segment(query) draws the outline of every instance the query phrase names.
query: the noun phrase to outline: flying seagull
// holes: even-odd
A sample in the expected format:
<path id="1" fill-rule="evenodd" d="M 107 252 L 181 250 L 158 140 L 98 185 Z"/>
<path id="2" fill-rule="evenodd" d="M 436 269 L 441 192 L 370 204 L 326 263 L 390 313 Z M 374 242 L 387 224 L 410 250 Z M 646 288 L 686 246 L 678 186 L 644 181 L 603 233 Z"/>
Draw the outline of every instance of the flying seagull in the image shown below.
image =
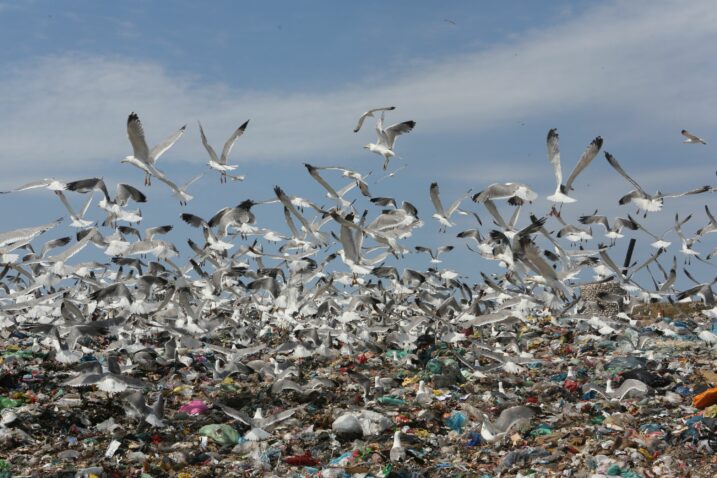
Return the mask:
<path id="1" fill-rule="evenodd" d="M 395 124 L 387 128 L 383 128 L 383 112 L 381 117 L 377 123 L 376 130 L 378 136 L 377 143 L 369 143 L 363 147 L 368 150 L 384 157 L 384 161 L 383 170 L 387 169 L 390 159 L 395 156 L 394 148 L 397 137 L 402 134 L 410 132 L 415 127 L 416 121 L 407 121 Z"/>
<path id="2" fill-rule="evenodd" d="M 229 155 L 237 139 L 242 136 L 248 125 L 249 120 L 247 120 L 232 133 L 225 143 L 220 157 L 218 157 L 215 151 L 208 142 L 200 122 L 198 122 L 202 142 L 210 157 L 210 161 L 208 163 L 209 167 L 220 172 L 220 182 L 226 182 L 227 176 L 227 171 L 234 171 L 238 166 L 227 164 Z M 243 180 L 244 176 L 230 176 L 235 180 Z"/>
<path id="3" fill-rule="evenodd" d="M 560 160 L 559 137 L 557 130 L 554 128 L 548 131 L 547 141 L 548 159 L 553 167 L 557 185 L 555 193 L 546 198 L 552 202 L 565 203 L 571 203 L 576 201 L 568 195 L 572 188 L 572 184 L 577 177 L 592 161 L 595 158 L 603 144 L 603 139 L 599 136 L 594 139 L 588 146 L 581 156 L 578 162 L 568 178 L 565 184 L 562 183 L 562 170 Z"/>
<path id="4" fill-rule="evenodd" d="M 72 227 L 83 228 L 93 225 L 93 221 L 83 219 L 92 201 L 92 196 L 90 196 L 78 214 L 70 204 L 62 190 L 67 190 L 67 184 L 52 178 L 46 178 L 41 180 L 31 182 L 18 187 L 11 191 L 4 191 L 0 193 L 3 194 L 41 188 L 45 188 L 53 191 L 68 211 L 70 215 Z"/>
<path id="5" fill-rule="evenodd" d="M 353 131 L 356 133 L 360 130 L 364 122 L 367 117 L 374 117 L 373 113 L 380 111 L 391 111 L 397 108 L 394 106 L 390 106 L 388 107 L 382 107 L 370 109 L 361 115 L 358 121 L 356 126 Z"/>
<path id="6" fill-rule="evenodd" d="M 694 144 L 702 144 L 707 145 L 706 141 L 699 137 L 690 133 L 690 132 L 684 129 L 680 133 L 687 138 L 687 139 L 683 141 L 683 143 Z"/>
<path id="7" fill-rule="evenodd" d="M 452 203 L 451 204 L 448 209 L 445 209 L 441 201 L 439 187 L 437 182 L 433 182 L 430 186 L 429 190 L 430 198 L 436 211 L 433 217 L 440 222 L 444 233 L 447 227 L 452 227 L 454 224 L 450 222 L 450 218 L 459 207 L 462 201 L 469 196 L 469 191 L 462 196 L 461 196 Z"/>
<path id="8" fill-rule="evenodd" d="M 121 162 L 126 162 L 132 164 L 146 172 L 144 185 L 151 185 L 151 175 L 158 177 L 165 175 L 155 168 L 156 161 L 170 148 L 174 145 L 179 138 L 183 135 L 186 129 L 186 124 L 177 131 L 166 138 L 151 150 L 149 150 L 142 125 L 137 114 L 133 112 L 128 116 L 127 127 L 127 131 L 129 139 L 133 149 L 133 155 L 125 157 Z"/>
<path id="9" fill-rule="evenodd" d="M 648 194 L 638 183 L 625 172 L 615 158 L 610 153 L 605 152 L 606 161 L 621 175 L 636 188 L 636 189 L 623 196 L 619 201 L 620 205 L 635 203 L 639 210 L 644 210 L 645 217 L 648 212 L 661 211 L 665 197 L 680 197 L 690 195 L 700 194 L 711 190 L 710 186 L 703 186 L 685 192 L 675 193 L 664 193 L 658 192 L 653 195 Z"/>

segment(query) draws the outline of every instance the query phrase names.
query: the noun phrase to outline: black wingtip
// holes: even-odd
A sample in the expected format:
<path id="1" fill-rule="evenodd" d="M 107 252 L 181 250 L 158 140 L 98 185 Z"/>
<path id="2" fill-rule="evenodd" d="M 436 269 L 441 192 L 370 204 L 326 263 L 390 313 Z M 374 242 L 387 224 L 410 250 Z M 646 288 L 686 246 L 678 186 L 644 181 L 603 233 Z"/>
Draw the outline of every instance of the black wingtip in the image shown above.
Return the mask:
<path id="1" fill-rule="evenodd" d="M 598 150 L 599 149 L 602 147 L 603 143 L 603 139 L 601 136 L 597 136 L 592 142 L 593 144 L 597 146 Z"/>
<path id="2" fill-rule="evenodd" d="M 250 120 L 246 120 L 239 128 L 239 130 L 244 131 L 245 131 L 248 125 Z"/>
<path id="3" fill-rule="evenodd" d="M 131 112 L 129 116 L 128 117 L 128 124 L 134 121 L 138 121 L 139 119 L 138 115 L 134 112 Z"/>

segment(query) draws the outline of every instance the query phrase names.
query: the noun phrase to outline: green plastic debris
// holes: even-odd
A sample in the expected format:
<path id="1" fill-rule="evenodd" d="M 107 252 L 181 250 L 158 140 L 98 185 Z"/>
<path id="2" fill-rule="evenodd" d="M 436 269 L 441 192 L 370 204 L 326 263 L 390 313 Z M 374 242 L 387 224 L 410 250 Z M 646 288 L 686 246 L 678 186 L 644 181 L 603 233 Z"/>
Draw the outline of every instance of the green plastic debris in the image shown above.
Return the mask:
<path id="1" fill-rule="evenodd" d="M 6 397 L 0 397 L 0 410 L 7 408 L 16 408 L 22 405 L 22 401 L 13 399 Z"/>
<path id="2" fill-rule="evenodd" d="M 440 360 L 436 359 L 430 359 L 426 365 L 426 370 L 430 373 L 434 375 L 440 374 L 442 372 L 443 366 L 443 365 Z"/>
<path id="3" fill-rule="evenodd" d="M 378 403 L 385 405 L 389 405 L 398 406 L 406 404 L 406 402 L 402 399 L 390 396 L 383 396 L 377 399 Z"/>
<path id="4" fill-rule="evenodd" d="M 614 464 L 608 468 L 607 472 L 608 476 L 619 476 L 623 473 L 619 465 L 615 464 Z"/>
<path id="5" fill-rule="evenodd" d="M 542 436 L 549 435 L 552 433 L 552 428 L 546 424 L 540 424 L 534 429 L 530 432 L 530 435 L 534 437 L 538 436 Z"/>
<path id="6" fill-rule="evenodd" d="M 18 357 L 24 359 L 32 359 L 34 355 L 32 351 L 28 350 L 19 350 L 17 351 L 9 351 L 3 352 L 3 356 L 6 357 Z"/>
<path id="7" fill-rule="evenodd" d="M 407 351 L 403 350 L 390 349 L 386 351 L 385 355 L 389 358 L 393 359 L 395 354 L 396 358 L 400 359 L 405 357 L 408 353 Z"/>
<path id="8" fill-rule="evenodd" d="M 228 425 L 224 424 L 211 424 L 203 426 L 199 431 L 199 434 L 209 438 L 221 445 L 237 444 L 240 439 L 240 434 L 235 429 Z"/>

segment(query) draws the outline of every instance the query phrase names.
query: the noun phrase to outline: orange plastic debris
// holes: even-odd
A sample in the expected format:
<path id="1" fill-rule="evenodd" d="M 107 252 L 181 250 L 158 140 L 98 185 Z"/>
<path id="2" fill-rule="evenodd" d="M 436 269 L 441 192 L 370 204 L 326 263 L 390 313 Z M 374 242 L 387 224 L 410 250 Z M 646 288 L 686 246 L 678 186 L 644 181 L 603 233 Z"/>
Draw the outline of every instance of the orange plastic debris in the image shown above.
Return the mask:
<path id="1" fill-rule="evenodd" d="M 699 394 L 694 397 L 692 403 L 695 408 L 703 409 L 717 403 L 717 387 L 713 387 Z"/>

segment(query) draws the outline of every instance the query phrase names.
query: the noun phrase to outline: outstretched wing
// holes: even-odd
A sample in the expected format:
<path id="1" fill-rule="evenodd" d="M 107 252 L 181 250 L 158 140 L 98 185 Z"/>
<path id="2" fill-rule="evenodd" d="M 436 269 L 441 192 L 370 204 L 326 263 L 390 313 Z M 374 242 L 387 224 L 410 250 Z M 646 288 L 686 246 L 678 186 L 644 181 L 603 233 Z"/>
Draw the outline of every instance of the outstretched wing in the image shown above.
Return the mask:
<path id="1" fill-rule="evenodd" d="M 547 138 L 547 143 L 548 159 L 552 166 L 553 167 L 557 185 L 556 188 L 559 188 L 562 184 L 562 172 L 560 160 L 559 137 L 556 127 L 549 130 Z"/>
<path id="2" fill-rule="evenodd" d="M 219 163 L 219 160 L 216 153 L 213 148 L 209 143 L 203 130 L 201 123 L 198 121 L 199 128 L 200 132 L 201 140 L 210 157 L 212 161 Z"/>
<path id="3" fill-rule="evenodd" d="M 636 181 L 629 176 L 622 168 L 615 158 L 611 154 L 606 151 L 605 154 L 606 159 L 613 168 L 628 181 L 644 196 L 647 196 L 647 194 Z"/>
<path id="4" fill-rule="evenodd" d="M 430 186 L 430 198 L 432 202 L 437 214 L 441 216 L 445 217 L 445 213 L 439 194 L 439 187 L 437 183 L 433 182 Z"/>
<path id="5" fill-rule="evenodd" d="M 234 132 L 225 143 L 220 160 L 220 163 L 226 165 L 228 160 L 228 157 L 237 139 L 242 136 L 248 125 L 249 119 L 238 128 Z"/>
<path id="6" fill-rule="evenodd" d="M 598 135 L 590 144 L 583 153 L 576 166 L 570 175 L 565 185 L 565 191 L 561 191 L 566 195 L 572 188 L 572 184 L 577 177 L 593 160 L 601 149 L 604 140 Z"/>
<path id="7" fill-rule="evenodd" d="M 133 112 L 128 116 L 127 129 L 128 136 L 133 149 L 133 156 L 137 159 L 145 163 L 149 162 L 149 149 L 147 145 L 143 128 L 138 116 L 136 113 Z"/>
<path id="8" fill-rule="evenodd" d="M 183 135 L 186 129 L 186 124 L 177 131 L 166 138 L 160 143 L 151 150 L 150 155 L 150 161 L 153 165 L 169 148 L 174 145 L 179 138 Z"/>
<path id="9" fill-rule="evenodd" d="M 416 121 L 406 121 L 404 122 L 395 124 L 391 126 L 384 130 L 384 134 L 386 141 L 387 147 L 392 150 L 393 150 L 397 137 L 402 134 L 410 132 L 415 127 Z"/>
<path id="10" fill-rule="evenodd" d="M 371 109 L 362 114 L 359 119 L 356 126 L 353 131 L 356 133 L 360 130 L 366 118 L 373 115 L 374 112 L 381 111 L 390 111 L 395 109 L 395 106 L 388 107 L 384 107 Z"/>

